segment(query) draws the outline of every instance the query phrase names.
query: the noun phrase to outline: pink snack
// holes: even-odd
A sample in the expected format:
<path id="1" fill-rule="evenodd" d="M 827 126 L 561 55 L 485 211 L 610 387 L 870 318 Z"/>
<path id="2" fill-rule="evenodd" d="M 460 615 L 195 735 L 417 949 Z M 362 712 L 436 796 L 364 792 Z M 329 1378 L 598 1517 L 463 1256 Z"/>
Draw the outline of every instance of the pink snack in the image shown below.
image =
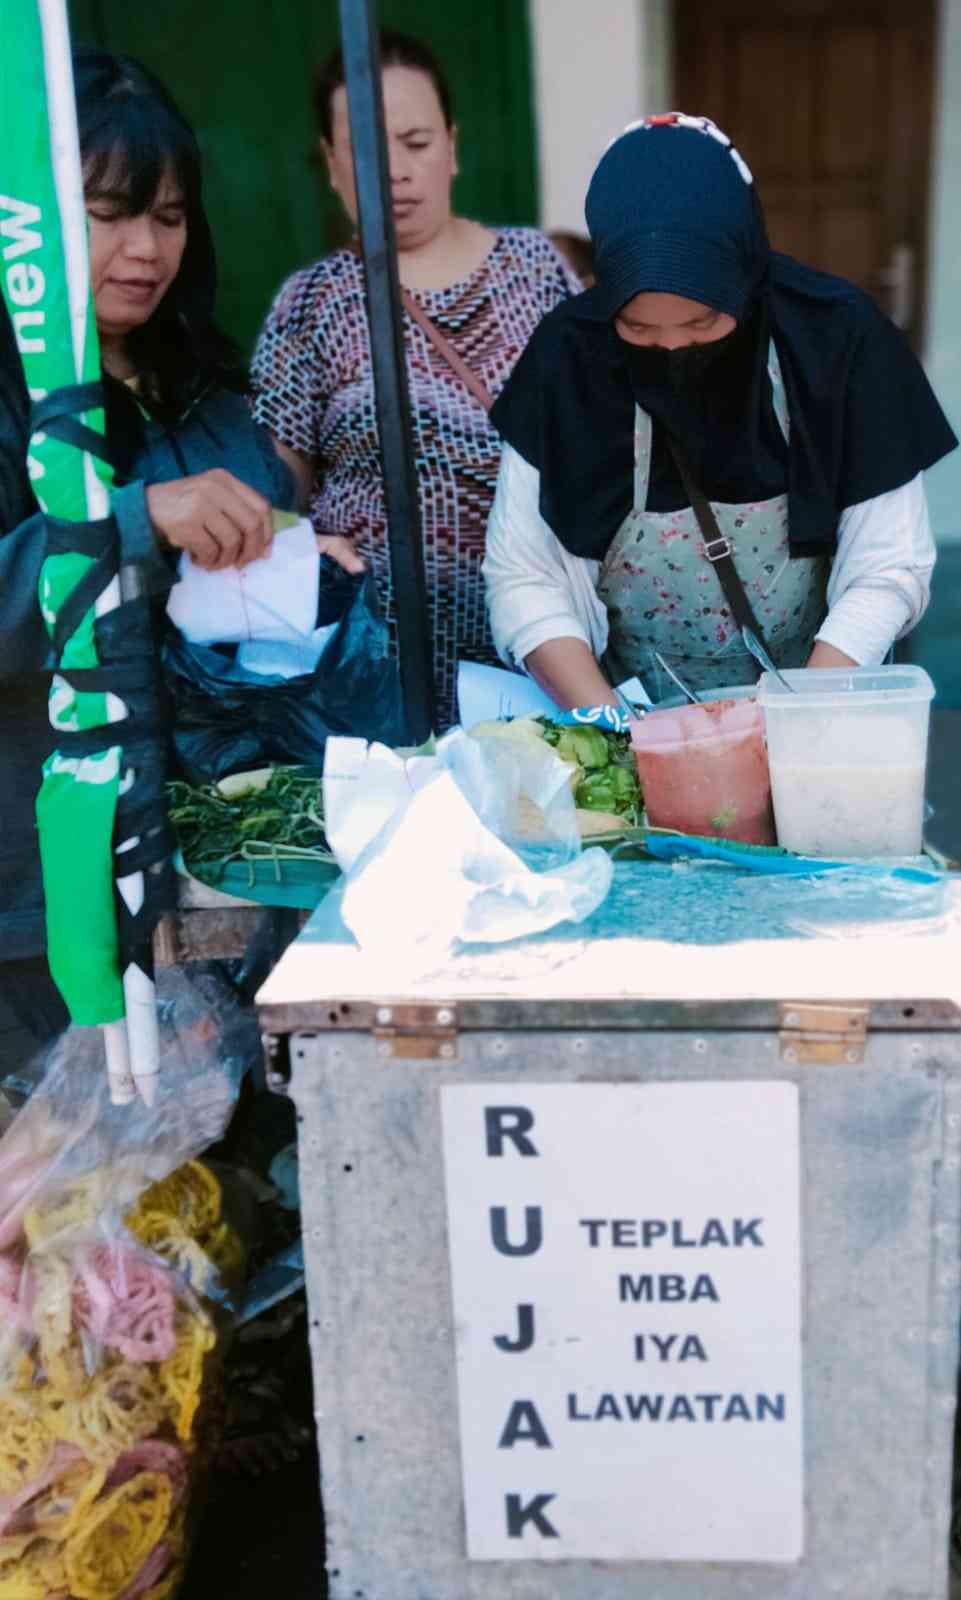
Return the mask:
<path id="1" fill-rule="evenodd" d="M 5 1536 L 28 1531 L 32 1525 L 30 1517 L 30 1503 L 74 1464 L 83 1459 L 81 1452 L 73 1446 L 58 1443 L 44 1472 L 13 1495 L 0 1497 L 0 1541 Z M 2 1545 L 0 1545 L 0 1558 L 2 1558 Z"/>
<path id="2" fill-rule="evenodd" d="M 0 1253 L 0 1325 L 12 1322 L 21 1333 L 32 1333 L 33 1281 L 28 1268 L 14 1255 Z"/>
<path id="3" fill-rule="evenodd" d="M 74 1296 L 74 1314 L 77 1324 L 100 1343 L 116 1349 L 131 1362 L 162 1362 L 174 1353 L 176 1342 L 174 1323 L 175 1303 L 169 1272 L 123 1242 L 113 1242 L 96 1245 L 78 1256 Z"/>
<path id="4" fill-rule="evenodd" d="M 170 1478 L 174 1507 L 180 1503 L 186 1489 L 187 1467 L 183 1451 L 170 1441 L 153 1439 L 140 1442 L 121 1454 L 112 1468 L 104 1486 L 104 1494 L 122 1486 L 140 1473 L 147 1472 L 166 1474 Z"/>

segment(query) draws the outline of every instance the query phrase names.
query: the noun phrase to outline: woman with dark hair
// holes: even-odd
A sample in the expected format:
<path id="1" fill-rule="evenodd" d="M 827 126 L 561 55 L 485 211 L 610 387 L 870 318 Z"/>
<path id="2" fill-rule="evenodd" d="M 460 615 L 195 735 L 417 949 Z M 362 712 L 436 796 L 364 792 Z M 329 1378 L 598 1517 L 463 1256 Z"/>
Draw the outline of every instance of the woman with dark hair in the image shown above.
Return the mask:
<path id="1" fill-rule="evenodd" d="M 264 554 L 273 537 L 269 503 L 290 502 L 290 478 L 263 434 L 251 424 L 245 399 L 246 380 L 237 352 L 213 323 L 216 275 L 213 245 L 202 203 L 200 155 L 195 136 L 159 82 L 140 64 L 96 50 L 78 49 L 74 63 L 80 144 L 90 233 L 90 271 L 108 406 L 108 432 L 122 476 L 142 483 L 150 531 L 161 547 L 185 549 L 203 567 L 243 565 Z M 122 493 L 117 515 L 140 496 Z M 144 448 L 151 457 L 148 472 L 142 472 Z"/>
<path id="2" fill-rule="evenodd" d="M 935 554 L 921 474 L 957 444 L 916 358 L 900 333 L 856 286 L 771 251 L 749 168 L 709 119 L 669 113 L 634 126 L 614 141 L 594 173 L 585 204 L 595 261 L 595 287 L 544 320 L 493 411 L 506 446 L 489 530 L 485 568 L 494 638 L 505 661 L 526 668 L 560 706 L 618 704 L 613 685 L 636 673 L 656 701 L 676 692 L 658 658 L 666 659 L 695 691 L 750 683 L 757 672 L 742 629 L 762 635 L 778 667 L 877 665 L 925 611 Z"/>
<path id="3" fill-rule="evenodd" d="M 497 395 L 541 316 L 581 287 L 547 237 L 528 227 L 489 228 L 452 211 L 450 190 L 457 171 L 457 133 L 448 85 L 432 53 L 419 41 L 385 29 L 379 43 L 400 283 L 410 296 L 404 326 L 435 669 L 439 729 L 456 720 L 456 660 L 496 661 L 487 625 L 481 574 L 485 527 L 497 472 L 499 444 L 476 386 L 469 388 L 431 336 L 439 333 L 490 397 Z M 297 476 L 323 551 L 354 571 L 368 563 L 377 579 L 389 622 L 393 612 L 363 265 L 356 247 L 347 248 L 294 275 L 283 285 L 266 320 L 253 365 L 256 411 Z M 316 80 L 316 104 L 321 148 L 332 186 L 355 225 L 357 204 L 342 56 L 335 54 Z"/>
<path id="4" fill-rule="evenodd" d="M 272 538 L 271 506 L 290 507 L 295 493 L 290 473 L 248 411 L 240 359 L 213 322 L 216 271 L 211 238 L 202 203 L 200 156 L 195 136 L 162 86 L 137 62 L 82 47 L 73 54 L 81 159 L 88 216 L 91 284 L 102 362 L 107 439 L 118 487 L 112 499 L 125 553 L 137 560 L 149 591 L 161 599 L 170 587 L 181 551 L 208 569 L 244 564 L 266 553 Z M 6 347 L 0 447 L 13 488 L 0 509 L 0 741 L 4 754 L 4 780 L 0 808 L 0 1059 L 4 1052 L 4 1000 L 39 1037 L 66 1016 L 41 968 L 46 936 L 33 808 L 43 762 L 53 745 L 47 710 L 49 644 L 37 603 L 37 581 L 46 546 L 40 514 L 25 517 L 31 500 L 24 462 L 28 428 L 28 401 L 16 352 Z"/>

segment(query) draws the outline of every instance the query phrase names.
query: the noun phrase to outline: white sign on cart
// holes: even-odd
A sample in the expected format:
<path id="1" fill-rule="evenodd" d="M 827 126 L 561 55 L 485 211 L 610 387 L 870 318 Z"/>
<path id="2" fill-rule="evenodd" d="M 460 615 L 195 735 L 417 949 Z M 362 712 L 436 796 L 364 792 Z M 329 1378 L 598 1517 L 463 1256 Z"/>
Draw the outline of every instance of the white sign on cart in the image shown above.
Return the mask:
<path id="1" fill-rule="evenodd" d="M 442 1101 L 468 1557 L 475 1560 L 794 1562 L 803 1554 L 803 1477 L 798 1096 L 795 1084 L 772 1081 L 550 1085 L 517 1083 L 444 1087 Z"/>

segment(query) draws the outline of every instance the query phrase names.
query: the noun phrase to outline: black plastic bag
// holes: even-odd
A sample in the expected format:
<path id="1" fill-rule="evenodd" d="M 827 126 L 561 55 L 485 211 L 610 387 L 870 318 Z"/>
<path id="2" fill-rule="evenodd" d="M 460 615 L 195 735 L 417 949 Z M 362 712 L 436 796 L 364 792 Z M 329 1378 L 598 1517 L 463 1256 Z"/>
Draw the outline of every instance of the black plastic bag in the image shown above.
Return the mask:
<path id="1" fill-rule="evenodd" d="M 408 743 L 397 659 L 389 654 L 388 627 L 380 616 L 372 574 L 350 575 L 324 561 L 317 626 L 339 622 L 312 672 L 288 679 L 251 673 L 216 648 L 192 644 L 173 631 L 164 644 L 162 663 L 173 704 L 173 743 L 177 761 L 190 782 L 211 782 L 233 773 L 276 762 L 320 766 L 328 734 L 355 735 L 394 746 Z"/>

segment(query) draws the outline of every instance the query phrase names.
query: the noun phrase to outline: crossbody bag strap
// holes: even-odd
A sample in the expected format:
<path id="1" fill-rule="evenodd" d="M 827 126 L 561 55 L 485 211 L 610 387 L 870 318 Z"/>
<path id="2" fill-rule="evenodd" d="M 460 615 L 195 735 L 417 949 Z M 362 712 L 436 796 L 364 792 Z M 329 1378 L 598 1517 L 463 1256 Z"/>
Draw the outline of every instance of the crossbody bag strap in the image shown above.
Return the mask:
<path id="1" fill-rule="evenodd" d="M 491 410 L 494 400 L 484 383 L 462 358 L 451 343 L 413 297 L 407 289 L 401 286 L 401 298 L 405 309 L 411 317 L 421 328 L 425 335 L 470 393 L 487 412 Z"/>
<path id="2" fill-rule="evenodd" d="M 495 401 L 482 381 L 458 353 L 451 343 L 405 287 L 400 284 L 400 295 L 404 308 L 469 392 L 488 413 Z M 351 241 L 347 248 L 363 262 L 362 252 L 356 241 Z"/>
<path id="3" fill-rule="evenodd" d="M 704 554 L 715 570 L 726 601 L 739 628 L 749 628 L 767 650 L 763 632 L 758 623 L 732 557 L 732 549 L 729 540 L 722 534 L 710 502 L 695 482 L 688 462 L 678 442 L 668 432 L 667 437 L 670 449 L 699 526 L 704 542 Z"/>

